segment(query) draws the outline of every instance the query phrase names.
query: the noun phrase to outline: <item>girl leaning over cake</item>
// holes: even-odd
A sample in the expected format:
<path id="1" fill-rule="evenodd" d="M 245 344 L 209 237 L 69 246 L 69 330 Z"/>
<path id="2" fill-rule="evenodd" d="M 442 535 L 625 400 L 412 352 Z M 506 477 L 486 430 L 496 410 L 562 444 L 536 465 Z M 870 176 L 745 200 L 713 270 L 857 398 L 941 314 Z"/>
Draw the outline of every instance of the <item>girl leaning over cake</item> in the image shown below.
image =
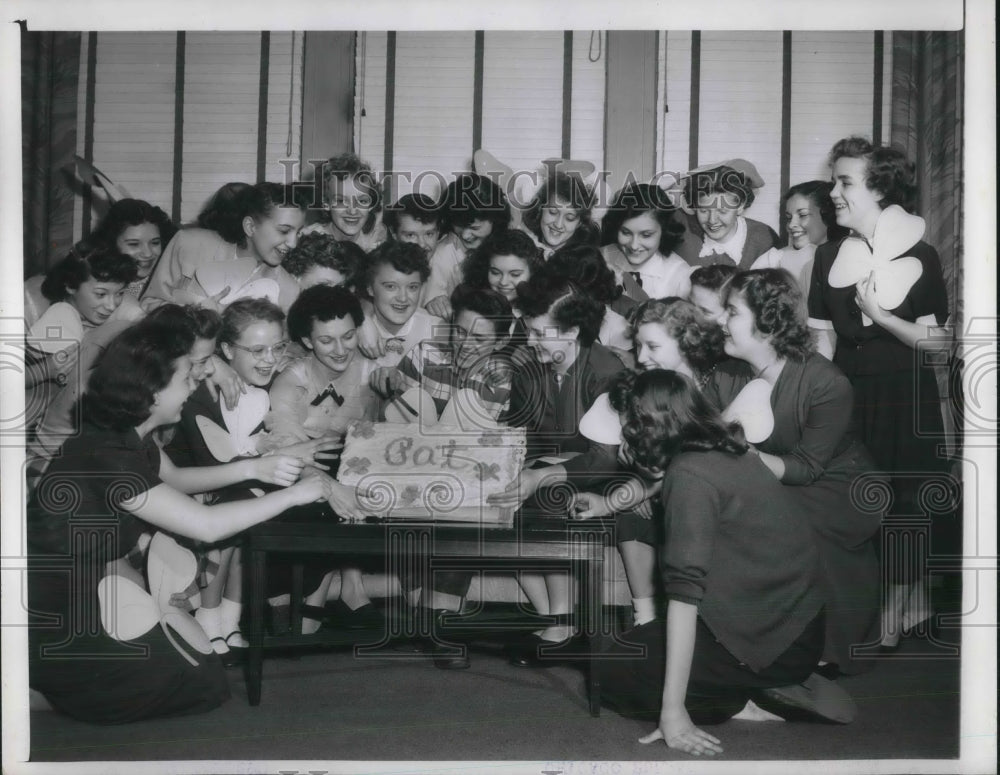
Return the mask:
<path id="1" fill-rule="evenodd" d="M 46 473 L 28 507 L 29 599 L 32 612 L 51 615 L 44 621 L 35 617 L 29 624 L 31 647 L 30 682 L 57 710 L 90 723 L 113 723 L 207 711 L 227 700 L 229 692 L 223 668 L 203 631 L 189 613 L 174 604 L 196 580 L 198 560 L 170 536 L 211 543 L 229 538 L 292 507 L 326 500 L 332 480 L 320 473 L 303 475 L 298 459 L 280 455 L 200 468 L 178 468 L 153 440 L 154 430 L 179 421 L 182 407 L 194 389 L 190 353 L 194 344 L 194 332 L 153 321 L 137 323 L 114 340 L 91 374 L 83 402 L 84 425 L 80 434 L 69 439 Z M 205 506 L 190 496 L 247 480 L 259 479 L 281 488 L 253 501 Z M 80 512 L 91 515 L 84 526 L 77 517 Z M 75 568 L 73 579 L 64 568 Z"/>

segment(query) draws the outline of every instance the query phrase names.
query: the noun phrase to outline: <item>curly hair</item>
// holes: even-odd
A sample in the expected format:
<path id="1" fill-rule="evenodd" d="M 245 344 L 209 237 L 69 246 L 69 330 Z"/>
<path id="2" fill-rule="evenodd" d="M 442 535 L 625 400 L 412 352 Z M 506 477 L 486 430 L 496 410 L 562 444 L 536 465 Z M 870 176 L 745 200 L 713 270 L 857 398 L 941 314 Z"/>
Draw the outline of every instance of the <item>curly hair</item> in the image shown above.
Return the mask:
<path id="1" fill-rule="evenodd" d="M 430 274 L 429 260 L 424 250 L 418 244 L 389 241 L 383 243 L 368 254 L 366 261 L 364 283 L 365 288 L 370 287 L 379 271 L 383 265 L 388 265 L 397 271 L 404 274 L 419 273 L 422 282 L 426 282 Z"/>
<path id="2" fill-rule="evenodd" d="M 667 192 L 654 184 L 630 183 L 616 193 L 609 208 L 601 222 L 601 245 L 617 244 L 619 232 L 625 222 L 646 213 L 651 213 L 658 223 L 661 230 L 659 252 L 665 256 L 670 254 L 683 238 L 685 227 L 677 218 L 677 208 Z"/>
<path id="3" fill-rule="evenodd" d="M 580 219 L 573 233 L 565 245 L 596 244 L 599 236 L 599 230 L 591 215 L 594 202 L 594 194 L 579 176 L 556 172 L 539 189 L 524 213 L 522 219 L 523 225 L 540 240 L 544 242 L 541 231 L 542 211 L 549 205 L 565 204 L 572 208 Z"/>
<path id="4" fill-rule="evenodd" d="M 370 201 L 369 212 L 362 229 L 363 234 L 370 234 L 375 227 L 382 204 L 382 193 L 371 165 L 353 153 L 345 153 L 328 159 L 323 166 L 323 197 L 328 206 L 330 205 L 330 194 L 335 186 L 334 181 L 342 182 L 350 178 Z"/>
<path id="5" fill-rule="evenodd" d="M 492 223 L 494 231 L 507 230 L 511 219 L 510 207 L 507 198 L 499 186 L 488 178 L 474 173 L 465 172 L 460 174 L 446 188 L 439 205 L 444 213 L 447 228 L 465 227 L 478 220 L 485 220 Z"/>
<path id="6" fill-rule="evenodd" d="M 49 269 L 40 287 L 43 296 L 51 302 L 65 301 L 70 295 L 69 291 L 78 289 L 85 281 L 92 279 L 97 281 L 127 285 L 136 279 L 138 270 L 135 260 L 119 252 L 114 245 L 99 244 L 95 246 L 80 241 L 69 254 Z"/>
<path id="7" fill-rule="evenodd" d="M 698 267 L 691 273 L 690 278 L 691 285 L 718 292 L 740 271 L 732 264 L 715 264 L 710 266 Z"/>
<path id="8" fill-rule="evenodd" d="M 219 342 L 234 344 L 239 338 L 247 327 L 259 321 L 273 322 L 283 326 L 285 319 L 285 313 L 275 303 L 263 298 L 246 298 L 235 301 L 226 308 L 222 315 L 222 325 L 218 338 Z"/>
<path id="9" fill-rule="evenodd" d="M 496 256 L 513 255 L 525 262 L 528 267 L 529 275 L 533 275 L 545 265 L 540 249 L 527 234 L 517 229 L 511 230 L 504 229 L 489 235 L 478 248 L 468 254 L 462 265 L 463 281 L 479 288 L 489 288 L 488 279 L 491 259 Z"/>
<path id="10" fill-rule="evenodd" d="M 90 374 L 86 391 L 81 399 L 82 416 L 97 427 L 121 431 L 136 427 L 150 417 L 156 394 L 170 383 L 176 369 L 176 361 L 190 352 L 195 342 L 195 334 L 192 328 L 162 319 L 141 320 L 115 337 L 99 358 Z"/>
<path id="11" fill-rule="evenodd" d="M 690 207 L 697 208 L 698 196 L 717 194 L 726 206 L 748 208 L 753 204 L 755 197 L 753 188 L 745 173 L 724 165 L 702 172 L 694 173 L 686 178 L 683 186 L 685 199 Z"/>
<path id="12" fill-rule="evenodd" d="M 570 280 L 583 292 L 589 295 L 602 304 L 608 305 L 621 295 L 621 289 L 617 284 L 614 272 L 610 268 L 598 248 L 587 245 L 563 246 L 553 253 L 546 264 L 547 270 Z"/>
<path id="13" fill-rule="evenodd" d="M 400 218 L 405 215 L 410 217 L 420 223 L 437 225 L 439 232 L 443 230 L 444 215 L 438 202 L 426 195 L 417 193 L 404 195 L 394 204 L 385 208 L 383 215 L 383 224 L 395 235 L 398 229 Z"/>
<path id="14" fill-rule="evenodd" d="M 874 146 L 866 138 L 855 135 L 840 140 L 833 147 L 827 159 L 831 167 L 842 157 L 862 159 L 866 161 L 865 184 L 868 189 L 881 194 L 880 205 L 883 209 L 894 204 L 898 205 L 908 212 L 914 213 L 918 188 L 915 182 L 915 165 L 909 160 L 904 152 L 896 148 L 885 146 Z"/>
<path id="15" fill-rule="evenodd" d="M 555 273 L 547 265 L 529 279 L 517 286 L 517 307 L 525 317 L 532 318 L 547 314 L 563 333 L 575 326 L 579 327 L 578 342 L 587 348 L 597 340 L 605 312 L 605 306 L 584 292 L 568 279 Z"/>
<path id="16" fill-rule="evenodd" d="M 503 295 L 487 288 L 475 287 L 461 282 L 452 293 L 450 299 L 453 310 L 452 322 L 457 319 L 459 312 L 468 311 L 476 313 L 492 323 L 497 339 L 506 338 L 509 334 L 513 321 L 513 315 L 510 303 Z"/>
<path id="17" fill-rule="evenodd" d="M 682 452 L 695 451 L 719 451 L 734 455 L 746 453 L 748 447 L 738 423 L 727 424 L 689 378 L 674 371 L 654 369 L 639 373 L 627 371 L 618 376 L 609 391 L 609 402 L 623 418 L 622 436 L 638 463 L 653 469 L 665 470 L 673 457 Z"/>
<path id="18" fill-rule="evenodd" d="M 741 294 L 753 316 L 755 330 L 768 337 L 771 345 L 779 356 L 797 361 L 803 361 L 815 348 L 813 336 L 808 326 L 803 295 L 799 285 L 789 272 L 782 269 L 759 269 L 738 273 L 730 283 L 727 292 L 727 302 L 733 293 Z"/>
<path id="19" fill-rule="evenodd" d="M 364 315 L 359 299 L 346 288 L 338 286 L 316 285 L 303 291 L 292 304 L 288 312 L 287 325 L 290 338 L 294 341 L 300 341 L 309 337 L 316 322 L 324 322 L 349 316 L 356 327 L 360 327 L 364 320 Z"/>
<path id="20" fill-rule="evenodd" d="M 833 185 L 830 181 L 813 180 L 797 184 L 789 188 L 781 199 L 779 216 L 784 219 L 788 201 L 795 196 L 801 196 L 810 200 L 818 211 L 827 231 L 827 241 L 832 242 L 837 242 L 848 235 L 849 230 L 836 223 L 835 207 L 830 195 Z"/>
<path id="21" fill-rule="evenodd" d="M 632 338 L 636 336 L 640 327 L 647 324 L 660 324 L 670 338 L 676 341 L 683 357 L 696 373 L 703 374 L 713 368 L 724 356 L 725 335 L 721 327 L 709 319 L 691 302 L 674 296 L 659 300 L 651 299 L 644 302 L 634 310 L 630 319 Z"/>
<path id="22" fill-rule="evenodd" d="M 120 236 L 130 227 L 149 223 L 157 227 L 162 247 L 166 246 L 176 233 L 177 228 L 166 213 L 160 208 L 142 200 L 134 199 L 123 199 L 113 203 L 89 238 L 94 243 L 115 247 Z"/>
<path id="23" fill-rule="evenodd" d="M 340 241 L 329 235 L 321 232 L 315 232 L 301 237 L 296 246 L 289 252 L 281 266 L 293 276 L 300 277 L 316 266 L 331 269 L 343 275 L 346 287 L 353 287 L 356 278 L 364 259 L 364 252 L 355 243 Z"/>
<path id="24" fill-rule="evenodd" d="M 213 310 L 193 305 L 181 305 L 170 303 L 166 303 L 150 311 L 144 320 L 181 328 L 186 328 L 192 332 L 195 339 L 216 339 L 219 335 L 222 325 L 222 318 L 220 314 Z"/>

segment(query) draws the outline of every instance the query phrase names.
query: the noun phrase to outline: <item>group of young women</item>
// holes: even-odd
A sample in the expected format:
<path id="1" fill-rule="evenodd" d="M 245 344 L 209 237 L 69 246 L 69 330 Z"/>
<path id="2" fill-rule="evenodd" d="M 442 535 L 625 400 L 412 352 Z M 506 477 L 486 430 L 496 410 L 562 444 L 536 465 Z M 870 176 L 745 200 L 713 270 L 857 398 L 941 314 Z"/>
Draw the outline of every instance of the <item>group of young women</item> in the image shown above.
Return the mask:
<path id="1" fill-rule="evenodd" d="M 837 143 L 830 154 L 832 181 L 797 184 L 782 199 L 789 244 L 744 214 L 761 182 L 752 165 L 739 159 L 690 174 L 680 195 L 643 183 L 617 191 L 600 223 L 594 222 L 592 192 L 577 176 L 551 173 L 515 227 L 504 192 L 487 177 L 463 173 L 435 201 L 416 193 L 384 206 L 372 168 L 353 155 L 334 158 L 323 169 L 324 210 L 312 210 L 298 188 L 270 183 L 225 185 L 193 225 L 176 232 L 159 208 L 132 200 L 117 202 L 96 233 L 25 292 L 32 332 L 75 319 L 78 344 L 30 347 L 29 389 L 38 393 L 28 526 L 31 563 L 32 683 L 60 711 L 108 723 L 212 708 L 228 696 L 220 657 L 241 646 L 239 532 L 297 505 L 326 501 L 344 517 L 364 516 L 355 493 L 332 478 L 338 446 L 350 422 L 400 415 L 396 395 L 418 388 L 440 418 L 466 417 L 527 428 L 529 466 L 491 504 L 553 509 L 552 487 L 575 488 L 560 506 L 571 518 L 614 517 L 631 594 L 635 627 L 623 637 L 649 646 L 645 659 L 608 661 L 604 694 L 620 712 L 660 718 L 654 738 L 693 754 L 719 752 L 719 740 L 696 726 L 728 719 L 809 716 L 845 723 L 854 716 L 850 700 L 830 679 L 870 667 L 862 655 L 897 645 L 901 630 L 929 614 L 904 610 L 924 580 L 896 571 L 884 585 L 876 546 L 888 500 L 864 496 L 873 487 L 892 493 L 889 515 L 909 513 L 920 477 L 941 468 L 931 436 L 941 423 L 933 376 L 918 355 L 947 320 L 948 305 L 938 256 L 922 239 L 923 221 L 913 213 L 913 166 L 899 152 L 852 137 Z M 521 577 L 525 593 L 546 624 L 509 653 L 515 666 L 545 665 L 537 646 L 573 640 L 575 590 L 566 574 Z M 358 567 L 311 567 L 304 633 L 320 627 L 328 599 L 337 601 L 344 622 L 367 626 L 378 621 Z M 460 607 L 470 579 L 458 573 L 427 591 L 403 587 L 430 618 Z M 468 667 L 468 660 L 432 644 L 435 662 L 441 668 Z M 83 670 L 71 656 L 101 655 Z"/>

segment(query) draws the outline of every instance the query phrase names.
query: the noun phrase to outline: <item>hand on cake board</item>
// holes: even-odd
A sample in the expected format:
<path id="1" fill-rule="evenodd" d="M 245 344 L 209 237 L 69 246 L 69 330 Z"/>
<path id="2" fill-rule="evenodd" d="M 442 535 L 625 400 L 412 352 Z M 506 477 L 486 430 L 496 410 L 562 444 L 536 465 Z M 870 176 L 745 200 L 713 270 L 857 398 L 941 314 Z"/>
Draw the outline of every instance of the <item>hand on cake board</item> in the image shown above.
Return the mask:
<path id="1" fill-rule="evenodd" d="M 536 493 L 541 486 L 550 486 L 566 480 L 565 469 L 560 465 L 543 468 L 526 468 L 518 475 L 504 491 L 488 496 L 488 504 L 493 507 L 504 508 L 517 508 L 522 503 Z"/>

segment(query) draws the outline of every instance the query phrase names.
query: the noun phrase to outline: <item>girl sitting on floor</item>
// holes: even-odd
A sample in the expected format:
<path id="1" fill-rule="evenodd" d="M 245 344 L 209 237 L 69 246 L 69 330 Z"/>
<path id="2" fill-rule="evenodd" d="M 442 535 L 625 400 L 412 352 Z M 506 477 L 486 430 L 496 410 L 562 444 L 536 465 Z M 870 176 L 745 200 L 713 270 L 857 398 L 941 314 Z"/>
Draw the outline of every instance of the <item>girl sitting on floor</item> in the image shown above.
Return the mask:
<path id="1" fill-rule="evenodd" d="M 838 685 L 812 673 L 822 649 L 823 627 L 822 596 L 817 579 L 818 558 L 809 527 L 798 517 L 798 505 L 744 441 L 739 426 L 726 424 L 701 395 L 693 381 L 675 372 L 658 369 L 626 377 L 612 390 L 611 405 L 625 417 L 623 435 L 638 463 L 664 471 L 662 494 L 665 522 L 663 580 L 668 601 L 666 623 L 652 621 L 625 634 L 628 641 L 645 646 L 643 657 L 608 661 L 603 669 L 604 698 L 622 714 L 659 719 L 658 728 L 640 742 L 665 741 L 667 745 L 693 755 L 722 753 L 719 739 L 695 725 L 721 723 L 743 711 L 750 700 L 770 714 L 847 723 L 856 715 L 852 700 Z"/>
<path id="2" fill-rule="evenodd" d="M 175 603 L 195 581 L 198 565 L 192 553 L 178 545 L 171 535 L 210 543 L 223 540 L 290 508 L 325 500 L 333 480 L 319 472 L 298 479 L 303 467 L 297 459 L 280 455 L 203 468 L 177 468 L 152 440 L 152 431 L 178 421 L 184 404 L 194 388 L 189 354 L 194 343 L 193 334 L 155 322 L 140 322 L 115 339 L 93 371 L 83 401 L 84 427 L 79 435 L 69 439 L 41 481 L 37 495 L 29 503 L 28 531 L 30 630 L 30 683 L 58 710 L 85 722 L 107 724 L 208 711 L 230 696 L 225 671 L 195 619 Z M 189 496 L 249 479 L 261 480 L 283 488 L 253 501 L 205 506 Z M 69 488 L 78 495 L 75 507 L 60 495 Z"/>

